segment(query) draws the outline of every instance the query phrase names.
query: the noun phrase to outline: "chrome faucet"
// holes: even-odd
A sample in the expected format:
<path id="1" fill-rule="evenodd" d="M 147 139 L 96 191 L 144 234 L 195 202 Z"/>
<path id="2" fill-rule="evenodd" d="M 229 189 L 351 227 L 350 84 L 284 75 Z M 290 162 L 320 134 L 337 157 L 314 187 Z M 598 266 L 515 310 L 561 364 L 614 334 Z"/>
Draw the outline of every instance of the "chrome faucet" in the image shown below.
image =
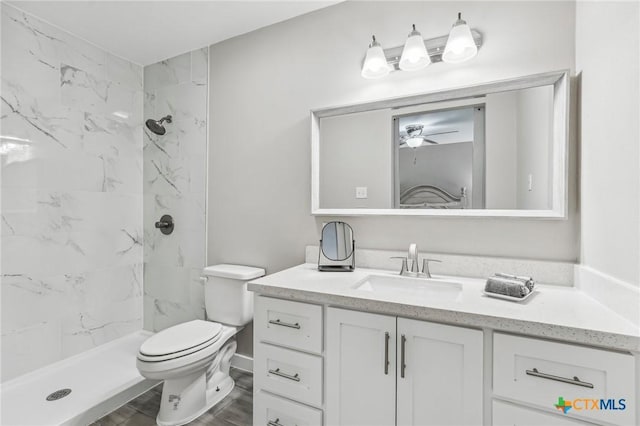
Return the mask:
<path id="1" fill-rule="evenodd" d="M 417 244 L 413 243 L 411 243 L 409 247 L 408 254 L 408 258 L 411 262 L 411 272 L 417 274 L 418 274 L 418 251 Z"/>
<path id="2" fill-rule="evenodd" d="M 422 269 L 421 273 L 418 268 L 419 254 L 416 243 L 413 243 L 409 245 L 408 257 L 396 256 L 390 258 L 395 259 L 402 259 L 402 264 L 400 274 L 402 276 L 408 276 L 424 278 L 432 278 L 432 276 L 429 267 L 429 262 L 436 262 L 440 263 L 442 261 L 435 259 L 423 258 Z M 409 268 L 409 261 L 411 261 L 411 264 Z"/>

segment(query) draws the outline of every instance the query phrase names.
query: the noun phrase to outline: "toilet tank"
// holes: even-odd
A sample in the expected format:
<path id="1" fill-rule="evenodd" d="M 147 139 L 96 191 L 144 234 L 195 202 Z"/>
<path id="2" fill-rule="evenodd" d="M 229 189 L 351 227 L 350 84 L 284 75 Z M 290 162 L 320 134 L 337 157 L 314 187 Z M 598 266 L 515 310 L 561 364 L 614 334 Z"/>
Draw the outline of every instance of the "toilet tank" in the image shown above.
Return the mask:
<path id="1" fill-rule="evenodd" d="M 236 326 L 244 326 L 253 319 L 253 293 L 247 290 L 247 281 L 266 275 L 264 269 L 249 266 L 226 264 L 219 264 L 204 268 L 203 275 L 206 279 L 204 291 L 205 297 L 205 307 L 208 320 L 214 321 L 224 324 Z"/>

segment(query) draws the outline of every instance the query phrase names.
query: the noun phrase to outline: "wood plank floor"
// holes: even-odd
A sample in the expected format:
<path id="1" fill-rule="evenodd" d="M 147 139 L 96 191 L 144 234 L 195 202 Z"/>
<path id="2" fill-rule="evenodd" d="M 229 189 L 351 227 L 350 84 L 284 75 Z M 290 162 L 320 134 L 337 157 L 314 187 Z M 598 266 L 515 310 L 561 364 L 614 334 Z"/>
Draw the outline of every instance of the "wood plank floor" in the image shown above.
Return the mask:
<path id="1" fill-rule="evenodd" d="M 237 383 L 230 394 L 210 410 L 189 424 L 196 426 L 248 426 L 252 424 L 252 411 L 253 377 L 251 373 L 232 368 L 229 373 Z M 94 422 L 91 426 L 151 426 L 156 425 L 155 419 L 160 405 L 162 385 L 159 385 L 126 404 L 115 411 Z"/>

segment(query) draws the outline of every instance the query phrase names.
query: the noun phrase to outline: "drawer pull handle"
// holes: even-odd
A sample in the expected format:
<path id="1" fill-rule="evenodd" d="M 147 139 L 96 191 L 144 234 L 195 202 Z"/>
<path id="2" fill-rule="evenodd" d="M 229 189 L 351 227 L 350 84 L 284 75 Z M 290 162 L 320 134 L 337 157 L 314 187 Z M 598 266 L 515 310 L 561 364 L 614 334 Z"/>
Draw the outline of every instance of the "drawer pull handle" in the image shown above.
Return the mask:
<path id="1" fill-rule="evenodd" d="M 271 420 L 267 422 L 267 426 L 285 426 L 281 423 L 279 423 L 279 418 L 277 418 L 273 421 L 271 421 Z"/>
<path id="2" fill-rule="evenodd" d="M 300 378 L 298 372 L 294 375 L 292 375 L 281 372 L 279 368 L 278 368 L 274 370 L 272 369 L 267 371 L 271 374 L 273 374 L 293 381 L 300 382 Z"/>
<path id="3" fill-rule="evenodd" d="M 591 383 L 581 381 L 576 375 L 572 379 L 554 375 L 539 372 L 536 367 L 531 370 L 526 370 L 526 374 L 532 376 L 552 380 L 579 386 L 590 388 L 594 388 L 594 385 Z"/>
<path id="4" fill-rule="evenodd" d="M 300 329 L 301 327 L 299 323 L 292 324 L 292 323 L 283 322 L 279 319 L 275 319 L 277 320 L 269 320 L 269 323 L 272 324 L 287 327 L 289 328 Z"/>
<path id="5" fill-rule="evenodd" d="M 384 365 L 384 374 L 388 376 L 389 360 L 389 341 L 390 337 L 389 332 L 385 332 L 385 344 Z"/>

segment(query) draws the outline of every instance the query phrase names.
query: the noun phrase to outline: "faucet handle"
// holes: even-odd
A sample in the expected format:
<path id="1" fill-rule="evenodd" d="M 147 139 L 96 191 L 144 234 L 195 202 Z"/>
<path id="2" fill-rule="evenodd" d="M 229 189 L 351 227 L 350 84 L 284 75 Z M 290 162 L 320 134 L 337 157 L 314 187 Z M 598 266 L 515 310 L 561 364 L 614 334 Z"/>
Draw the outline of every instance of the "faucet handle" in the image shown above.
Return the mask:
<path id="1" fill-rule="evenodd" d="M 406 257 L 400 256 L 393 256 L 389 258 L 392 259 L 402 259 L 402 264 L 401 268 L 400 275 L 405 275 L 408 270 L 408 262 L 407 264 L 408 259 Z"/>
<path id="2" fill-rule="evenodd" d="M 442 261 L 440 260 L 435 259 L 423 258 L 422 272 L 427 278 L 431 278 L 431 274 L 429 268 L 429 262 L 433 262 L 442 263 Z"/>

